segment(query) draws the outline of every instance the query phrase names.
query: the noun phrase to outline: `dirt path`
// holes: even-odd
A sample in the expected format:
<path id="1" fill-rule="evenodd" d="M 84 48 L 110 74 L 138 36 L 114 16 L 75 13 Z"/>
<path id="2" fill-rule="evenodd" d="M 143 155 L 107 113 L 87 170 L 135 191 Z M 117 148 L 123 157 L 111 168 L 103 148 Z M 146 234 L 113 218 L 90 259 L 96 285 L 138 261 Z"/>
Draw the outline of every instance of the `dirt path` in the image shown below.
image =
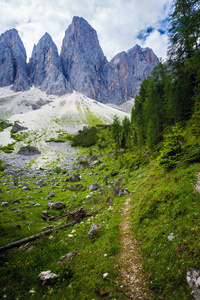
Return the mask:
<path id="1" fill-rule="evenodd" d="M 129 298 L 130 299 L 138 299 L 149 300 L 151 299 L 150 294 L 145 286 L 145 280 L 142 266 L 141 262 L 141 258 L 137 250 L 137 242 L 133 238 L 132 234 L 133 230 L 131 223 L 131 198 L 127 198 L 125 201 L 121 212 L 122 218 L 121 225 L 120 223 L 121 238 L 120 245 L 121 243 L 122 250 L 119 257 L 120 273 L 123 280 L 122 284 L 126 287 L 124 293 L 125 299 Z M 155 168 L 156 164 L 155 163 L 153 167 L 147 176 L 139 183 L 135 187 L 135 189 L 145 182 L 150 177 L 151 173 Z M 148 156 L 149 161 L 151 162 Z"/>
<path id="2" fill-rule="evenodd" d="M 132 231 L 130 210 L 131 206 L 131 198 L 127 198 L 124 203 L 122 211 L 122 221 L 120 226 L 121 234 L 121 243 L 122 251 L 119 258 L 120 274 L 123 279 L 122 283 L 124 287 L 124 299 L 144 299 L 148 300 L 151 298 L 147 295 L 147 291 L 145 287 L 145 281 L 141 263 L 141 260 L 137 250 L 137 246 L 136 241 L 133 240 L 131 232 Z"/>
<path id="3" fill-rule="evenodd" d="M 200 194 L 200 173 L 198 173 L 197 176 L 197 182 L 196 183 L 195 190 L 199 192 Z"/>

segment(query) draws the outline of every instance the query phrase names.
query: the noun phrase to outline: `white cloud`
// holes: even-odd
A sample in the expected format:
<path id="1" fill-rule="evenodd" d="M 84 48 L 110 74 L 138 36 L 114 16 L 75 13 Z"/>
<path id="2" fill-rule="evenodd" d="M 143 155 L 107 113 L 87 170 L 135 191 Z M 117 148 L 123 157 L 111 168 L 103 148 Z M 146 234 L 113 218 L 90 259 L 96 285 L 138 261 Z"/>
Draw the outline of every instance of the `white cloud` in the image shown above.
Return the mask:
<path id="1" fill-rule="evenodd" d="M 147 47 L 152 48 L 154 52 L 158 57 L 163 59 L 165 60 L 167 55 L 168 39 L 167 35 L 165 34 L 161 34 L 156 30 L 154 31 L 153 31 L 141 45 L 143 47 Z M 140 42 L 139 40 L 138 43 Z"/>
<path id="2" fill-rule="evenodd" d="M 126 51 L 138 43 L 142 46 L 148 46 L 154 50 L 157 55 L 165 58 L 167 43 L 167 36 L 160 34 L 157 30 L 162 22 L 168 15 L 172 0 L 103 0 L 48 0 L 0 0 L 0 34 L 9 29 L 16 28 L 19 32 L 27 51 L 28 57 L 30 57 L 34 43 L 37 43 L 45 32 L 49 33 L 58 47 L 59 51 L 65 31 L 72 21 L 73 16 L 81 16 L 86 19 L 91 26 L 97 31 L 100 43 L 103 50 L 109 60 L 120 51 Z M 138 33 L 146 29 L 151 26 L 155 29 L 148 37 L 146 41 L 138 41 Z"/>

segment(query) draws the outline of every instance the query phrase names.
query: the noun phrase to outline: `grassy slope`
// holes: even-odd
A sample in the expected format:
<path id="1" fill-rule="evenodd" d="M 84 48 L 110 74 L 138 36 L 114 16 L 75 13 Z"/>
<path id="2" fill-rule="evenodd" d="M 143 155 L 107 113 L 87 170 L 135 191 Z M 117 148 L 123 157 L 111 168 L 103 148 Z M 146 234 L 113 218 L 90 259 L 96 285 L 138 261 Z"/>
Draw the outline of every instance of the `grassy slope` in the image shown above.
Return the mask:
<path id="1" fill-rule="evenodd" d="M 143 257 L 143 266 L 155 299 L 190 299 L 190 291 L 187 286 L 186 279 L 186 273 L 191 267 L 200 268 L 199 255 L 200 248 L 199 241 L 199 211 L 200 195 L 195 190 L 196 175 L 200 170 L 200 164 L 178 165 L 173 171 L 167 172 L 156 164 L 156 160 L 150 163 L 141 151 L 140 155 L 133 151 L 125 154 L 120 154 L 116 160 L 112 154 L 108 155 L 112 148 L 110 144 L 106 149 L 98 150 L 93 146 L 93 154 L 100 154 L 100 160 L 104 163 L 95 168 L 91 165 L 85 169 L 79 171 L 82 176 L 82 184 L 86 186 L 97 181 L 105 190 L 101 196 L 96 191 L 93 198 L 85 199 L 89 192 L 88 190 L 75 192 L 69 190 L 69 184 L 64 181 L 67 175 L 50 174 L 49 178 L 43 179 L 48 183 L 46 187 L 39 188 L 34 185 L 35 178 L 29 182 L 32 191 L 23 191 L 18 187 L 8 193 L 6 185 L 2 186 L 1 198 L 5 201 L 14 198 L 21 199 L 21 204 L 17 206 L 26 213 L 20 214 L 7 208 L 1 214 L 1 245 L 14 241 L 41 231 L 42 227 L 52 223 L 44 222 L 41 217 L 41 211 L 47 209 L 47 196 L 51 186 L 50 179 L 56 176 L 59 186 L 54 187 L 55 195 L 54 201 L 63 201 L 71 212 L 82 206 L 88 213 L 101 207 L 106 207 L 93 218 L 88 218 L 73 227 L 54 232 L 51 238 L 45 237 L 33 243 L 34 248 L 29 251 L 23 249 L 19 251 L 15 249 L 7 252 L 1 256 L 1 296 L 6 295 L 9 300 L 16 296 L 22 299 L 40 299 L 44 294 L 47 299 L 123 299 L 123 294 L 114 281 L 118 280 L 117 256 L 120 250 L 119 237 L 120 210 L 123 204 L 124 197 L 113 196 L 110 184 L 117 181 L 120 175 L 123 175 L 122 185 L 132 191 L 132 213 L 133 235 L 138 241 L 138 247 Z M 51 270 L 59 275 L 59 282 L 51 288 L 41 287 L 37 279 L 39 271 Z M 79 249 L 79 253 L 67 268 L 68 262 L 62 267 L 57 266 L 58 259 L 65 254 Z M 101 234 L 96 240 L 90 241 L 87 234 L 92 223 L 98 223 L 101 227 Z M 30 208 L 26 206 L 29 200 L 39 202 L 41 206 Z M 115 205 L 110 208 L 107 204 L 106 200 L 109 195 L 113 197 Z M 178 238 L 171 242 L 167 239 L 171 232 Z M 67 222 L 65 217 L 53 223 L 58 224 Z M 21 230 L 11 228 L 15 223 L 22 226 Z M 108 273 L 111 280 L 103 279 L 102 273 Z M 30 296 L 28 291 L 34 287 L 35 291 L 34 296 Z M 67 236 L 75 229 L 73 239 Z M 140 169 L 133 168 L 140 163 Z M 55 216 L 55 211 L 47 211 Z M 81 150 L 84 154 L 90 150 Z M 93 171 L 93 177 L 87 174 Z M 5 177 L 0 177 L 2 184 Z M 109 132 L 105 135 L 109 140 Z M 16 206 L 9 204 L 9 208 Z"/>

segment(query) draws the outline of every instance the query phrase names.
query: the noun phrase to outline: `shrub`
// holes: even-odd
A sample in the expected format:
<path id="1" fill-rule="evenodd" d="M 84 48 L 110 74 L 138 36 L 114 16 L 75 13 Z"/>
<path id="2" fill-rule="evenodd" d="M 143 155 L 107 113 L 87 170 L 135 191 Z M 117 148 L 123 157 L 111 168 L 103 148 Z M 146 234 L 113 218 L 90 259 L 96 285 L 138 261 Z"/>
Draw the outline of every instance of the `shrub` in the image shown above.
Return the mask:
<path id="1" fill-rule="evenodd" d="M 0 171 L 3 171 L 7 168 L 2 164 L 4 163 L 3 160 L 0 159 Z"/>
<path id="2" fill-rule="evenodd" d="M 98 139 L 97 132 L 97 128 L 95 127 L 91 127 L 91 128 L 83 130 L 80 130 L 79 133 L 72 138 L 72 145 L 73 147 L 80 146 L 85 147 L 89 147 L 95 144 L 97 144 L 96 143 Z"/>
<path id="3" fill-rule="evenodd" d="M 177 124 L 172 128 L 171 134 L 170 132 L 166 137 L 163 147 L 163 148 L 158 159 L 158 163 L 163 166 L 166 170 L 172 169 L 178 164 L 180 160 L 183 155 L 183 143 L 184 139 L 180 129 Z"/>
<path id="4" fill-rule="evenodd" d="M 13 146 L 13 144 L 9 144 L 6 146 L 0 146 L 0 150 L 4 151 L 6 153 L 12 153 L 14 149 Z"/>

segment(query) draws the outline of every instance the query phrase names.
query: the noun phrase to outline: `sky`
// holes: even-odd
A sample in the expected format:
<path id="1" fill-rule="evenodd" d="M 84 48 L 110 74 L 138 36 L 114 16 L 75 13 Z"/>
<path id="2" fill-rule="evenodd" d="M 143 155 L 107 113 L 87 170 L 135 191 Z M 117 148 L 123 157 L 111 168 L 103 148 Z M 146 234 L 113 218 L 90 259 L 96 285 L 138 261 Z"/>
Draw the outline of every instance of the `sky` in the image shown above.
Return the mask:
<path id="1" fill-rule="evenodd" d="M 172 9 L 172 0 L 0 0 L 0 35 L 7 30 L 14 28 L 17 29 L 26 49 L 28 61 L 31 55 L 33 47 L 46 32 L 48 32 L 57 46 L 59 54 L 66 29 L 71 24 L 73 16 L 83 17 L 97 32 L 100 44 L 105 56 L 110 60 L 117 54 L 123 51 L 127 51 L 138 44 L 142 47 L 147 47 L 152 48 L 155 54 L 160 58 L 165 60 L 167 56 L 168 38 L 167 31 L 169 27 L 168 17 Z"/>

